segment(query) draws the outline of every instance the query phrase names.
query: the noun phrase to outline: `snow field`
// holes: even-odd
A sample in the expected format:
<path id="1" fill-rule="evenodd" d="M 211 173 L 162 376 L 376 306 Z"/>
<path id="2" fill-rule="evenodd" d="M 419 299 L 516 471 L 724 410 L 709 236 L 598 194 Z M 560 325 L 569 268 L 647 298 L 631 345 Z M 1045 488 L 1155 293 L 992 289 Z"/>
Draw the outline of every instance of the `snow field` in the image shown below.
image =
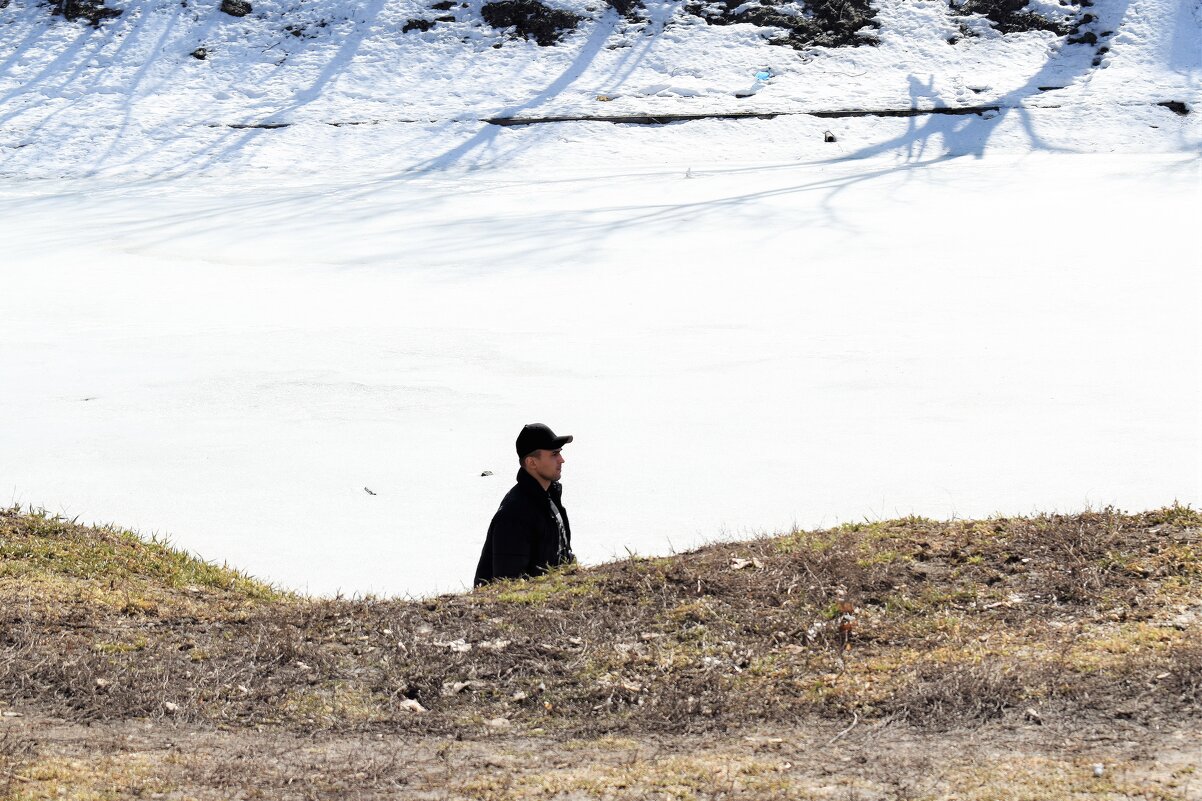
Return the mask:
<path id="1" fill-rule="evenodd" d="M 193 0 L 134 3 L 97 30 L 52 19 L 34 0 L 12 0 L 0 13 L 0 481 L 12 502 L 170 535 L 181 545 L 297 590 L 420 595 L 466 587 L 489 519 L 517 467 L 511 443 L 521 425 L 538 419 L 578 438 L 566 451 L 565 496 L 583 561 L 685 548 L 717 538 L 912 514 L 946 517 L 1202 502 L 1202 331 L 1198 322 L 1202 29 L 1198 0 L 1097 0 L 1090 25 L 1109 51 L 1038 33 L 998 34 L 980 19 L 963 21 L 979 35 L 946 42 L 959 29 L 941 0 L 880 0 L 880 46 L 802 52 L 766 45 L 764 29 L 687 22 L 675 2 L 648 2 L 648 23 L 635 25 L 583 0 L 556 2 L 587 19 L 554 49 L 479 27 L 479 0 L 427 33 L 400 33 L 406 20 L 430 13 L 418 0 L 262 0 L 241 20 Z M 712 119 L 656 126 L 583 122 L 503 128 L 480 121 L 491 117 L 697 114 L 778 113 L 774 119 Z M 927 109 L 996 106 L 982 115 L 820 118 L 813 111 Z"/>
<path id="2" fill-rule="evenodd" d="M 578 438 L 566 451 L 565 494 L 584 561 L 685 548 L 713 538 L 913 513 L 939 517 L 1077 509 L 1111 503 L 1127 508 L 1200 501 L 1198 270 L 1188 268 L 1199 166 L 1187 156 L 1028 156 L 898 163 L 883 159 L 823 164 L 701 165 L 588 176 L 503 168 L 389 180 L 80 182 L 5 189 L 0 208 L 11 260 L 0 305 L 0 361 L 10 388 L 0 400 L 0 469 L 15 501 L 172 534 L 180 544 L 289 586 L 316 592 L 424 593 L 460 589 L 469 581 L 485 526 L 515 472 L 512 440 L 522 423 L 540 419 Z"/>
<path id="3" fill-rule="evenodd" d="M 218 12 L 215 4 L 161 0 L 126 4 L 124 14 L 97 29 L 52 18 L 35 0 L 14 0 L 0 15 L 0 177 L 190 174 L 208 164 L 236 162 L 243 147 L 264 132 L 228 127 L 263 124 L 364 124 L 387 133 L 335 129 L 335 147 L 355 148 L 364 140 L 377 145 L 368 157 L 375 168 L 394 163 L 391 153 L 438 153 L 447 124 L 503 116 L 774 113 L 998 105 L 1032 129 L 1046 128 L 1026 119 L 1055 112 L 1051 128 L 1077 136 L 1020 142 L 1021 148 L 1108 152 L 1120 138 L 1125 149 L 1144 152 L 1197 151 L 1202 142 L 1195 116 L 1156 128 L 1132 121 L 1160 101 L 1176 101 L 1196 109 L 1202 96 L 1202 31 L 1197 0 L 1101 0 L 1088 10 L 1098 18 L 1088 26 L 1109 48 L 1096 68 L 1091 65 L 1098 48 L 1068 43 L 1046 31 L 1000 35 L 981 19 L 953 18 L 940 0 L 880 0 L 880 46 L 798 51 L 765 43 L 772 30 L 746 25 L 711 26 L 681 13 L 679 2 L 649 2 L 646 23 L 631 23 L 599 4 L 576 0 L 557 3 L 586 19 L 555 48 L 510 38 L 480 22 L 479 0 L 451 12 L 457 19 L 426 32 L 401 33 L 406 20 L 434 13 L 418 0 L 314 0 L 301 5 L 288 0 L 260 0 L 253 16 L 237 18 Z M 328 150 L 307 154 L 319 169 L 346 163 Z M 756 72 L 767 66 L 775 75 L 744 100 Z M 961 20 L 979 35 L 948 44 Z M 188 55 L 200 45 L 210 53 L 203 62 Z M 1063 127 L 1066 108 L 1075 120 Z"/>

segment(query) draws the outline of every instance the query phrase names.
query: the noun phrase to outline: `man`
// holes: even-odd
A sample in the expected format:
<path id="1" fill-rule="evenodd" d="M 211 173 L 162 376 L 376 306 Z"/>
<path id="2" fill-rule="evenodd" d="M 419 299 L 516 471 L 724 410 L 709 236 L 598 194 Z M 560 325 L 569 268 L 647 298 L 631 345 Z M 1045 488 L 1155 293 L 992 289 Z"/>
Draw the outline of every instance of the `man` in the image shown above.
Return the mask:
<path id="1" fill-rule="evenodd" d="M 527 424 L 516 438 L 516 449 L 520 464 L 516 484 L 505 496 L 491 522 L 475 576 L 475 587 L 496 580 L 541 575 L 552 567 L 576 561 L 571 549 L 570 523 L 561 499 L 562 487 L 559 481 L 565 461 L 561 453 L 562 446 L 573 441 L 573 436 L 557 436 L 545 424 Z"/>

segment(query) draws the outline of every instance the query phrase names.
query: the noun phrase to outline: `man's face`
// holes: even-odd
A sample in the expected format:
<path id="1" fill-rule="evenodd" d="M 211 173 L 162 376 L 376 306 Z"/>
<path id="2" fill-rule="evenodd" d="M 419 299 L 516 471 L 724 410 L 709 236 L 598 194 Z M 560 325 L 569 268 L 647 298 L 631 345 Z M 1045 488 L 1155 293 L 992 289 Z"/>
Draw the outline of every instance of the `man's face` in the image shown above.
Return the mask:
<path id="1" fill-rule="evenodd" d="M 539 450 L 527 459 L 527 464 L 534 475 L 544 481 L 551 482 L 560 480 L 564 459 L 559 448 L 554 450 Z"/>

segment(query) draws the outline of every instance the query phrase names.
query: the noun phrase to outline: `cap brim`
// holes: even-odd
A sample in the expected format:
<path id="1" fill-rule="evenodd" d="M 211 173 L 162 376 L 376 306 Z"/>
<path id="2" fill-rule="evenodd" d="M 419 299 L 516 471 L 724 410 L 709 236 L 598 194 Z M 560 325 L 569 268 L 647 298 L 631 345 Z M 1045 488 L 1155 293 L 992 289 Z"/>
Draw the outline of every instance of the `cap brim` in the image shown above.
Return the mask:
<path id="1" fill-rule="evenodd" d="M 573 442 L 574 438 L 572 435 L 562 436 L 556 437 L 553 441 L 556 448 L 559 448 L 566 444 Z"/>

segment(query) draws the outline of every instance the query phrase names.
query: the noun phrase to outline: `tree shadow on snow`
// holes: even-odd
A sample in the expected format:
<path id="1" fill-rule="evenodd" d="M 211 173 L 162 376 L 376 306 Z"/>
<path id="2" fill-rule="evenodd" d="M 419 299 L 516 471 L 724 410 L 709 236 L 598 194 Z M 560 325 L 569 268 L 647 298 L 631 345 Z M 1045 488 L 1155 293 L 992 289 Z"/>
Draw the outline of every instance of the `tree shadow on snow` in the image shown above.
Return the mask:
<path id="1" fill-rule="evenodd" d="M 103 31 L 81 24 L 75 37 L 36 73 L 16 87 L 0 96 L 0 108 L 24 96 L 37 96 L 44 100 L 61 96 L 63 91 L 77 85 L 92 60 L 108 42 Z M 14 66 L 28 59 L 35 58 L 45 46 L 45 40 L 53 37 L 55 20 L 46 13 L 46 18 L 32 23 L 23 40 L 14 46 L 9 56 L 0 63 L 0 80 L 7 79 Z M 39 116 L 44 110 L 43 103 L 15 104 L 0 114 L 0 130 L 9 131 L 20 128 L 27 118 L 38 119 L 29 128 L 31 137 L 50 127 L 51 123 L 69 108 L 69 104 L 63 104 L 58 110 Z M 4 153 L 0 150 L 0 166 L 4 163 Z"/>
<path id="2" fill-rule="evenodd" d="M 136 71 L 126 86 L 121 120 L 109 137 L 108 147 L 98 150 L 93 162 L 93 169 L 99 169 L 107 163 L 123 140 L 131 125 L 135 114 L 135 99 L 142 84 L 153 65 L 152 59 L 146 59 Z M 137 49 L 138 39 L 144 35 L 153 36 L 152 32 L 147 31 L 147 14 L 141 9 L 132 9 L 126 13 L 136 12 L 136 21 L 132 23 L 132 31 L 125 36 L 113 59 L 114 63 L 121 63 L 123 53 L 127 51 L 133 52 Z M 152 46 L 152 52 L 159 52 L 165 47 L 182 15 L 182 6 L 177 6 L 173 9 L 170 21 L 162 26 Z"/>
<path id="3" fill-rule="evenodd" d="M 1092 74 L 1092 47 L 1062 43 L 1033 75 L 1018 87 L 991 101 L 999 110 L 986 115 L 919 115 L 906 118 L 905 129 L 895 136 L 838 157 L 810 163 L 707 171 L 712 174 L 819 166 L 891 154 L 900 155 L 902 162 L 835 178 L 825 178 L 788 188 L 779 188 L 713 200 L 667 206 L 636 206 L 608 209 L 625 221 L 598 223 L 601 228 L 616 229 L 631 225 L 656 224 L 711 209 L 728 211 L 733 207 L 795 192 L 826 192 L 825 206 L 830 223 L 839 224 L 834 202 L 839 193 L 855 184 L 965 156 L 983 157 L 993 135 L 1011 118 L 1017 117 L 1033 149 L 1054 152 L 1067 150 L 1046 140 L 1039 132 L 1029 110 L 1023 105 L 1028 99 L 1043 94 L 1046 86 L 1067 86 Z M 486 124 L 465 141 L 377 183 L 374 192 L 389 182 L 459 166 L 478 168 L 496 166 L 555 132 L 555 125 L 546 126 L 547 132 L 526 129 L 501 146 L 502 127 Z M 498 111 L 497 117 L 512 116 L 546 102 L 573 83 L 593 60 L 613 28 L 612 16 L 608 25 L 598 24 L 572 64 L 546 89 L 527 102 Z M 935 89 L 933 77 L 909 76 L 911 109 L 926 109 L 952 106 Z M 1129 0 L 1109 7 L 1099 24 L 1116 31 L 1129 8 Z"/>
<path id="4" fill-rule="evenodd" d="M 24 140 L 43 142 L 76 141 L 94 112 L 79 116 L 74 98 L 94 99 L 96 94 L 120 95 L 124 104 L 115 127 L 87 128 L 90 173 L 136 165 L 146 154 L 140 151 L 122 159 L 119 150 L 136 118 L 145 83 L 152 70 L 163 65 L 159 54 L 173 50 L 186 54 L 199 42 L 208 41 L 215 28 L 234 23 L 214 6 L 192 18 L 183 6 L 127 6 L 123 14 L 95 28 L 52 17 L 45 8 L 27 0 L 24 7 L 13 4 L 7 12 L 22 11 L 17 19 L 27 27 L 24 37 L 11 48 L 0 50 L 0 82 L 11 75 L 15 66 L 49 51 L 55 53 L 36 73 L 0 96 L 0 128 L 11 133 L 26 125 Z M 325 89 L 346 71 L 379 18 L 387 0 L 370 0 L 364 8 L 349 9 L 357 23 L 322 67 L 310 85 L 297 92 L 290 104 L 274 110 L 266 119 L 246 119 L 245 125 L 269 124 L 319 99 Z M 169 166 L 161 177 L 201 171 L 234 158 L 265 131 L 257 128 L 213 125 L 213 136 L 198 147 L 191 147 Z M 127 79 L 111 69 L 95 68 L 94 63 L 137 64 L 141 63 Z M 231 84 L 227 89 L 247 93 L 261 91 L 256 76 L 246 75 L 244 85 Z M 0 168 L 11 159 L 15 151 L 0 148 Z M 55 100 L 55 108 L 47 112 L 46 98 Z M 169 15 L 155 12 L 166 7 Z M 192 126 L 203 127 L 205 122 L 194 122 Z M 71 120 L 73 113 L 83 119 Z"/>
<path id="5" fill-rule="evenodd" d="M 1173 35 L 1168 58 L 1168 66 L 1184 75 L 1190 75 L 1202 68 L 1202 46 L 1198 39 L 1198 23 L 1194 20 L 1202 21 L 1202 4 L 1180 0 L 1177 4 Z"/>
<path id="6" fill-rule="evenodd" d="M 274 111 L 264 118 L 256 118 L 252 121 L 254 125 L 284 124 L 290 114 L 311 104 L 320 99 L 324 90 L 348 70 L 368 35 L 376 25 L 384 9 L 387 0 L 370 0 L 352 32 L 342 42 L 333 56 L 326 63 L 310 85 L 298 91 L 291 103 Z M 229 131 L 223 134 L 219 143 L 206 149 L 205 153 L 181 163 L 178 168 L 182 172 L 202 171 L 232 158 L 263 134 L 269 133 L 269 129 L 248 127 Z"/>
<path id="7" fill-rule="evenodd" d="M 57 53 L 34 74 L 0 97 L 0 129 L 15 130 L 28 123 L 25 139 L 60 143 L 75 139 L 86 129 L 91 170 L 124 165 L 114 160 L 115 152 L 133 124 L 138 93 L 155 64 L 154 58 L 139 58 L 139 52 L 159 53 L 192 34 L 182 24 L 183 6 L 173 7 L 165 20 L 145 6 L 126 7 L 121 15 L 95 27 L 51 16 L 44 6 L 31 5 L 24 8 L 27 34 L 0 65 L 0 80 L 10 77 L 13 66 L 23 61 L 36 59 L 46 50 Z M 69 120 L 75 110 L 74 98 L 94 99 L 96 94 L 123 99 L 117 124 L 99 127 L 92 124 L 97 112 L 90 112 L 80 120 Z M 113 69 L 100 68 L 99 64 L 141 63 L 131 77 L 119 79 Z M 0 167 L 13 155 L 0 150 Z M 47 112 L 47 99 L 53 103 L 54 109 Z M 23 97 L 37 102 L 21 103 Z"/>
<path id="8" fill-rule="evenodd" d="M 838 164 L 892 154 L 901 156 L 900 162 L 835 177 L 823 177 L 806 183 L 690 203 L 611 208 L 606 211 L 620 218 L 594 224 L 580 223 L 581 231 L 591 236 L 632 226 L 661 225 L 704 213 L 731 213 L 734 209 L 771 198 L 800 193 L 824 192 L 821 204 L 825 224 L 854 230 L 855 226 L 841 221 L 835 201 L 842 192 L 856 185 L 901 172 L 913 171 L 962 157 L 982 158 L 992 137 L 1008 119 L 1017 117 L 1032 149 L 1050 152 L 1071 152 L 1044 139 L 1024 102 L 1045 92 L 1040 87 L 1065 86 L 1088 77 L 1093 72 L 1091 47 L 1064 44 L 1022 85 L 991 101 L 999 110 L 985 115 L 948 115 L 930 114 L 907 117 L 905 130 L 895 136 L 835 158 L 806 163 L 710 170 L 705 173 L 714 175 L 785 170 Z M 909 90 L 912 110 L 949 107 L 934 86 L 934 79 L 910 75 Z M 1129 1 L 1110 6 L 1101 22 L 1109 29 L 1117 31 L 1130 5 Z"/>
<path id="9" fill-rule="evenodd" d="M 484 168 L 500 164 L 535 143 L 511 144 L 508 149 L 501 149 L 498 138 L 501 130 L 499 126 L 482 123 L 480 129 L 465 141 L 429 158 L 415 164 L 392 178 L 403 178 L 413 174 L 446 169 L 465 164 L 471 168 Z M 492 116 L 496 118 L 514 117 L 526 110 L 537 107 L 559 95 L 583 75 L 592 64 L 615 29 L 620 16 L 611 9 L 592 26 L 588 36 L 571 62 L 548 86 L 526 101 L 500 109 Z"/>
<path id="10" fill-rule="evenodd" d="M 940 153 L 925 163 L 965 156 L 982 157 L 993 134 L 1011 117 L 1017 117 L 1033 149 L 1055 152 L 1069 152 L 1046 141 L 1036 129 L 1029 110 L 1024 104 L 1027 99 L 1044 94 L 1047 86 L 1064 87 L 1089 77 L 1096 68 L 1092 65 L 1093 51 L 1088 46 L 1061 42 L 1037 72 L 1022 85 L 991 101 L 989 105 L 999 107 L 996 112 L 979 115 L 950 116 L 934 114 L 908 117 L 906 131 L 884 141 L 859 149 L 837 160 L 870 158 L 888 153 L 902 153 L 908 162 L 897 169 L 904 169 L 927 158 L 928 150 Z M 912 109 L 949 106 L 934 88 L 933 79 L 925 81 L 912 74 L 909 78 L 909 91 Z M 1111 30 L 1119 30 L 1131 1 L 1124 0 L 1107 7 L 1100 24 Z"/>

